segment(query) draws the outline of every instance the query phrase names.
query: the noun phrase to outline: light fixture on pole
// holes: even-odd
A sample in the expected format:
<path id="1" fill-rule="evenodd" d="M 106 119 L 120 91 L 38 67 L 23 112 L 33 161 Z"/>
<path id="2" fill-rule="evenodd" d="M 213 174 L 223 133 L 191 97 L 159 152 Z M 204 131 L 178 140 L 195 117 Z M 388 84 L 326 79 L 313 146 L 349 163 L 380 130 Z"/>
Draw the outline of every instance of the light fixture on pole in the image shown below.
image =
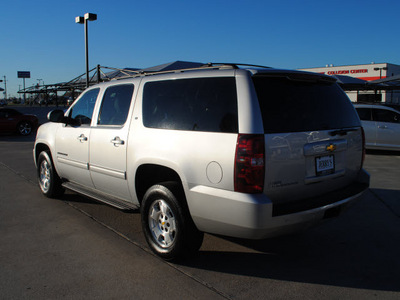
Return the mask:
<path id="1" fill-rule="evenodd" d="M 375 67 L 374 70 L 377 71 L 379 70 L 380 72 L 380 79 L 382 79 L 382 70 L 387 70 L 387 67 L 383 67 L 379 68 L 380 67 Z"/>
<path id="2" fill-rule="evenodd" d="M 84 24 L 85 38 L 85 51 L 86 69 L 86 87 L 89 87 L 89 64 L 88 45 L 88 21 L 93 21 L 97 20 L 97 14 L 89 13 L 87 13 L 83 16 L 85 17 L 79 16 L 75 18 L 75 22 L 80 24 Z"/>

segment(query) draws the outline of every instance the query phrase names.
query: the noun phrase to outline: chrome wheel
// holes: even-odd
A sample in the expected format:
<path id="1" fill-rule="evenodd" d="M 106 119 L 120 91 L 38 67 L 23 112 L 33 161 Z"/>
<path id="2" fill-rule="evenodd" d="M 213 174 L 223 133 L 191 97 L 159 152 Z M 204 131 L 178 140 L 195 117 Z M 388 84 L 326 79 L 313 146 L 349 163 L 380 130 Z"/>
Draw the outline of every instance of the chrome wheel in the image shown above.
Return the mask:
<path id="1" fill-rule="evenodd" d="M 172 246 L 175 242 L 175 239 L 177 235 L 177 227 L 175 217 L 169 205 L 163 200 L 156 200 L 151 204 L 148 215 L 148 223 L 149 227 L 154 239 L 159 246 L 163 248 L 167 248 Z"/>
<path id="2" fill-rule="evenodd" d="M 42 160 L 41 164 L 40 164 L 39 183 L 41 190 L 45 193 L 47 193 L 49 191 L 51 182 L 51 167 L 47 161 L 48 160 Z"/>
<path id="3" fill-rule="evenodd" d="M 28 122 L 25 121 L 21 123 L 18 126 L 18 132 L 22 135 L 29 135 L 32 131 L 32 125 Z"/>

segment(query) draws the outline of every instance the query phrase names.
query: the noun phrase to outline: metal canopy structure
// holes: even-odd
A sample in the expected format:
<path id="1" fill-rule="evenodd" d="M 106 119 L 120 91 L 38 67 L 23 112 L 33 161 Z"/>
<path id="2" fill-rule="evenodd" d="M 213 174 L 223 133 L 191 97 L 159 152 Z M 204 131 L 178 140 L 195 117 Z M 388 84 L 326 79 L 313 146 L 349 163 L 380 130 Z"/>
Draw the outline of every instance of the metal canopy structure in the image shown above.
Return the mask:
<path id="1" fill-rule="evenodd" d="M 377 80 L 373 81 L 368 81 L 353 77 L 344 75 L 333 75 L 332 77 L 336 78 L 340 86 L 346 91 L 364 91 L 387 90 L 400 90 L 400 75 L 395 76 Z"/>
<path id="2" fill-rule="evenodd" d="M 199 68 L 207 64 L 197 62 L 177 61 L 142 69 L 136 68 L 117 68 L 101 66 L 99 65 L 89 71 L 89 86 L 102 82 L 121 78 L 134 76 L 142 74 L 194 68 Z M 58 98 L 58 93 L 64 93 L 63 97 L 70 97 L 74 100 L 86 87 L 86 72 L 69 81 L 52 84 L 40 85 L 38 84 L 18 91 L 18 93 L 36 95 L 36 98 L 43 97 L 47 99 Z M 349 76 L 343 75 L 333 75 L 341 87 L 346 91 L 356 91 L 357 93 L 361 91 L 375 91 L 388 90 L 392 91 L 396 90 L 400 90 L 400 75 L 390 77 L 373 81 L 367 81 Z"/>
<path id="3" fill-rule="evenodd" d="M 176 61 L 144 69 L 134 68 L 122 68 L 124 69 L 101 66 L 99 65 L 95 68 L 89 70 L 89 86 L 102 82 L 120 78 L 133 76 L 135 75 L 156 72 L 161 72 L 166 71 L 200 67 L 203 63 L 180 61 Z M 38 96 L 43 94 L 48 98 L 55 97 L 57 100 L 57 93 L 63 93 L 67 94 L 67 97 L 72 97 L 74 100 L 82 91 L 86 89 L 86 73 L 84 73 L 67 82 L 56 83 L 52 84 L 40 85 L 39 84 L 17 91 L 21 94 L 30 94 Z"/>

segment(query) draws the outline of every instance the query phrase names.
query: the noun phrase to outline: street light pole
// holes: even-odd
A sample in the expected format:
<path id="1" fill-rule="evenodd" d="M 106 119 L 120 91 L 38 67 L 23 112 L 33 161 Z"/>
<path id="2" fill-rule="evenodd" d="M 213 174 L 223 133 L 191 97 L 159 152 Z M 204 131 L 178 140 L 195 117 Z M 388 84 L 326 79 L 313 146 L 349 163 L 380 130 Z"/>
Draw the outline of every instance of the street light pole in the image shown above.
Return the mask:
<path id="1" fill-rule="evenodd" d="M 89 62 L 88 43 L 88 21 L 93 21 L 97 20 L 97 14 L 90 13 L 86 13 L 83 17 L 79 16 L 75 18 L 75 22 L 80 24 L 84 24 L 85 38 L 85 52 L 86 70 L 86 88 L 89 87 Z"/>

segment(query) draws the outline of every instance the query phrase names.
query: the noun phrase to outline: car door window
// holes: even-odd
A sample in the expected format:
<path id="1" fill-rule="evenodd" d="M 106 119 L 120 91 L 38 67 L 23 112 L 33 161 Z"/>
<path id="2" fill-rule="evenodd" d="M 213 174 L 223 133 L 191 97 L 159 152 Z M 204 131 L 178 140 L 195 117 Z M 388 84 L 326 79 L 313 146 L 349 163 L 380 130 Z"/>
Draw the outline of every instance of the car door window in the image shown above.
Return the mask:
<path id="1" fill-rule="evenodd" d="M 371 112 L 370 108 L 356 108 L 357 112 L 359 116 L 360 120 L 365 121 L 371 121 Z"/>
<path id="2" fill-rule="evenodd" d="M 130 106 L 132 98 L 134 87 L 132 84 L 127 84 L 123 85 L 118 85 L 110 87 L 105 91 L 97 123 L 99 125 L 123 125 L 126 121 Z"/>
<path id="3" fill-rule="evenodd" d="M 78 126 L 83 125 L 90 125 L 96 100 L 100 89 L 96 88 L 98 89 L 93 89 L 88 91 L 82 96 L 80 98 L 76 103 L 71 109 L 69 115 L 73 122 L 73 124 Z"/>
<path id="4" fill-rule="evenodd" d="M 400 123 L 400 115 L 395 112 L 387 110 L 379 109 L 375 109 L 373 110 L 374 114 L 374 119 L 379 122 L 398 123 Z"/>

